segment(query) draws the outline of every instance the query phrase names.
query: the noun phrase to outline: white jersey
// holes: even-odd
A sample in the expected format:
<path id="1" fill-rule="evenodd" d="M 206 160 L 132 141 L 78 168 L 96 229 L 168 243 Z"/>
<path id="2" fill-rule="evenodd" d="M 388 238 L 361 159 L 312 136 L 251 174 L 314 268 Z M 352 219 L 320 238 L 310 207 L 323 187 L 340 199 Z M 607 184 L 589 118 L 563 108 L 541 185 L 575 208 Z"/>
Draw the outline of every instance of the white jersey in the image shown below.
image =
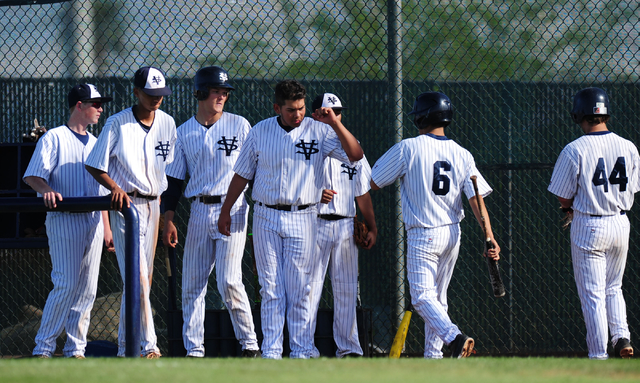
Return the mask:
<path id="1" fill-rule="evenodd" d="M 622 211 L 630 210 L 634 201 L 634 193 L 640 190 L 640 158 L 636 146 L 630 141 L 620 137 L 614 133 L 606 131 L 587 134 L 570 143 L 562 150 L 556 163 L 548 190 L 552 193 L 564 199 L 573 199 L 573 209 L 584 214 L 605 216 L 618 214 Z"/>
<path id="2" fill-rule="evenodd" d="M 300 126 L 287 133 L 280 125 L 276 116 L 257 123 L 250 131 L 233 171 L 245 179 L 254 179 L 253 192 L 252 196 L 254 200 L 269 205 L 283 204 L 288 205 L 304 205 L 320 203 L 325 158 L 330 157 L 350 163 L 337 135 L 329 125 L 305 117 Z"/>
<path id="3" fill-rule="evenodd" d="M 318 214 L 333 214 L 345 217 L 356 217 L 356 207 L 354 199 L 367 193 L 370 189 L 371 169 L 369 164 L 364 156 L 361 160 L 355 163 L 344 162 L 331 158 L 326 159 L 324 165 L 324 188 L 333 190 L 337 192 L 328 204 L 319 204 Z"/>
<path id="4" fill-rule="evenodd" d="M 470 176 L 477 176 L 478 188 L 481 195 L 485 198 L 492 190 L 477 169 L 473 157 L 470 152 L 446 137 L 429 134 L 424 134 L 417 137 L 404 140 L 396 144 L 377 161 L 372 170 L 372 179 L 376 185 L 382 188 L 400 179 L 403 218 L 407 230 L 417 227 L 424 228 L 433 228 L 460 222 L 465 216 L 460 196 L 463 191 L 469 199 L 475 195 Z"/>
<path id="5" fill-rule="evenodd" d="M 88 139 L 87 145 L 83 144 L 67 126 L 63 125 L 48 131 L 39 139 L 32 157 L 23 177 L 34 176 L 44 179 L 51 188 L 65 197 L 81 197 L 107 195 L 108 191 L 97 182 L 85 169 L 85 162 L 96 142 L 96 137 L 87 131 Z"/>
<path id="6" fill-rule="evenodd" d="M 166 174 L 171 177 L 184 180 L 188 171 L 190 177 L 184 195 L 188 198 L 196 196 L 214 196 L 225 195 L 234 174 L 232 170 L 251 127 L 249 123 L 244 117 L 223 111 L 221 118 L 208 129 L 202 125 L 193 117 L 178 128 L 173 162 L 166 167 Z M 243 199 L 239 198 L 236 204 L 241 204 Z"/>
<path id="7" fill-rule="evenodd" d="M 144 129 L 136 119 L 130 107 L 108 118 L 95 146 L 87 160 L 87 165 L 108 173 L 113 180 L 123 191 L 130 193 L 136 191 L 143 195 L 158 196 L 167 188 L 167 181 L 165 173 L 165 166 L 172 161 L 174 144 L 176 139 L 176 126 L 173 118 L 160 110 L 156 110 L 154 120 L 148 132 Z"/>

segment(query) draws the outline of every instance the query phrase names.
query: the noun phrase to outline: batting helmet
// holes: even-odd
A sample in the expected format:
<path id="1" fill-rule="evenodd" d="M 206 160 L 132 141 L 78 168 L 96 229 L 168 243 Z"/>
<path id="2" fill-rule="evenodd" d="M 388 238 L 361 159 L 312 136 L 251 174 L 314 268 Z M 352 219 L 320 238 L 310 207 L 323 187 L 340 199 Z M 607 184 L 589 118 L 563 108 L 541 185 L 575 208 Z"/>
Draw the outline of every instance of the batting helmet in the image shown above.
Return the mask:
<path id="1" fill-rule="evenodd" d="M 571 112 L 571 116 L 576 123 L 580 124 L 585 116 L 596 115 L 609 116 L 609 99 L 605 91 L 601 88 L 591 87 L 580 90 L 574 97 L 573 104 L 573 108 Z"/>
<path id="2" fill-rule="evenodd" d="M 194 93 L 199 100 L 204 100 L 208 98 L 210 88 L 226 88 L 232 90 L 236 89 L 228 83 L 229 77 L 227 71 L 218 66 L 210 66 L 200 69 L 196 74 L 194 84 Z"/>
<path id="3" fill-rule="evenodd" d="M 453 115 L 453 110 L 450 99 L 445 94 L 438 92 L 426 92 L 419 95 L 414 102 L 413 109 L 408 115 L 414 115 L 414 122 L 418 129 L 425 128 L 432 125 L 439 126 L 447 126 L 451 123 Z"/>

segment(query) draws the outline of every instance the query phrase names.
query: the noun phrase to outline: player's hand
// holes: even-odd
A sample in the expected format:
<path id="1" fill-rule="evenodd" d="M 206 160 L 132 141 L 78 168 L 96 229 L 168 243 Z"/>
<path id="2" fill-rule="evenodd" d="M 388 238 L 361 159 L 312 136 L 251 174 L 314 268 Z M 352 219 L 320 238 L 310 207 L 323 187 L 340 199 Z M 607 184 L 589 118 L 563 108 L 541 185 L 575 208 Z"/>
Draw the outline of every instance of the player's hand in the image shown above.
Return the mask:
<path id="1" fill-rule="evenodd" d="M 43 194 L 43 200 L 46 207 L 50 209 L 53 209 L 57 207 L 56 200 L 62 201 L 63 199 L 62 195 L 60 193 L 56 192 L 52 189 L 51 190 L 44 193 Z"/>
<path id="2" fill-rule="evenodd" d="M 333 190 L 327 189 L 323 189 L 321 198 L 320 203 L 327 204 L 332 201 L 333 197 L 333 195 L 337 194 L 337 192 Z"/>
<path id="3" fill-rule="evenodd" d="M 491 241 L 494 247 L 493 249 L 485 249 L 483 256 L 486 257 L 490 258 L 494 260 L 498 261 L 500 258 L 499 254 L 501 249 L 500 248 L 498 244 L 493 237 L 492 239 L 491 237 Z"/>
<path id="4" fill-rule="evenodd" d="M 377 230 L 371 230 L 367 233 L 366 244 L 363 248 L 366 249 L 370 249 L 375 245 L 377 238 Z"/>
<path id="5" fill-rule="evenodd" d="M 221 211 L 220 214 L 218 222 L 218 229 L 220 233 L 224 235 L 229 236 L 231 235 L 230 229 L 231 221 L 230 213 L 227 211 Z"/>
<path id="6" fill-rule="evenodd" d="M 114 253 L 115 249 L 113 240 L 112 231 L 110 230 L 105 230 L 104 235 L 105 246 L 106 246 L 108 252 Z"/>
<path id="7" fill-rule="evenodd" d="M 165 220 L 162 239 L 164 245 L 170 247 L 175 248 L 178 242 L 178 232 L 172 220 Z"/>
<path id="8" fill-rule="evenodd" d="M 116 210 L 121 211 L 124 204 L 126 204 L 127 208 L 130 208 L 130 201 L 131 201 L 129 197 L 120 187 L 116 186 L 112 191 L 111 196 L 111 208 Z"/>
<path id="9" fill-rule="evenodd" d="M 312 118 L 320 122 L 322 122 L 332 126 L 338 122 L 338 118 L 332 108 L 323 107 L 318 109 L 312 113 Z"/>

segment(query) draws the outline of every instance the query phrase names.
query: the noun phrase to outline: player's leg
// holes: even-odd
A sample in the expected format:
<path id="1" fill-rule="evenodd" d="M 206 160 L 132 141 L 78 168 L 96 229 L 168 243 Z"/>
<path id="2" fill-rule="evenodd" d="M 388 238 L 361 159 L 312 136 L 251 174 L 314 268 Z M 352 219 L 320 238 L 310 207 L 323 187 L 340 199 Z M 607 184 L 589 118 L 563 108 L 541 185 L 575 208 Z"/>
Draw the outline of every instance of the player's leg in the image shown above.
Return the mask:
<path id="1" fill-rule="evenodd" d="M 254 252 L 261 291 L 261 324 L 264 338 L 261 347 L 263 358 L 272 359 L 281 359 L 283 350 L 283 334 L 286 306 L 286 299 L 282 271 L 282 239 L 279 234 L 280 228 L 280 216 L 281 212 L 261 206 L 254 206 L 253 229 Z"/>
<path id="2" fill-rule="evenodd" d="M 316 241 L 317 231 L 316 224 L 317 209 L 313 207 L 299 212 L 286 212 L 283 216 L 284 222 L 283 264 L 284 281 L 286 293 L 287 320 L 291 349 L 290 358 L 310 358 L 314 356 L 313 334 L 311 330 L 310 305 L 310 283 L 313 255 L 316 250 Z"/>
<path id="3" fill-rule="evenodd" d="M 358 288 L 358 250 L 353 237 L 353 219 L 343 219 L 336 222 L 335 231 L 340 240 L 333 253 L 330 262 L 330 271 L 334 301 L 334 314 L 333 329 L 334 337 L 337 347 L 336 356 L 340 357 L 350 354 L 364 355 L 359 340 L 358 333 L 356 311 Z"/>
<path id="4" fill-rule="evenodd" d="M 235 336 L 241 344 L 243 350 L 259 350 L 249 300 L 242 279 L 242 262 L 246 240 L 246 226 L 248 210 L 246 205 L 231 217 L 230 237 L 219 235 L 215 241 L 216 247 L 216 274 L 217 286 L 223 300 L 229 312 L 234 329 Z M 220 214 L 215 214 L 215 218 L 212 222 L 217 233 L 217 218 Z"/>
<path id="5" fill-rule="evenodd" d="M 138 208 L 140 221 L 146 223 L 146 228 L 141 227 L 141 236 L 145 235 L 141 240 L 140 245 L 143 250 L 140 267 L 141 275 L 141 310 L 140 308 L 142 322 L 141 335 L 142 354 L 146 356 L 152 353 L 160 355 L 160 351 L 157 345 L 157 340 L 150 297 L 150 293 L 153 275 L 155 254 L 157 244 L 159 227 L 160 209 L 159 200 L 153 201 L 146 201 L 142 208 Z M 140 210 L 145 210 L 145 206 L 147 208 L 146 213 L 140 213 Z"/>
<path id="6" fill-rule="evenodd" d="M 79 272 L 80 278 L 77 286 L 73 305 L 66 323 L 67 341 L 63 351 L 64 355 L 68 357 L 75 356 L 84 356 L 90 322 L 90 315 L 96 296 L 104 236 L 104 228 L 100 211 L 78 215 L 78 218 L 85 227 L 85 231 L 77 233 L 79 239 L 86 247 Z"/>
<path id="7" fill-rule="evenodd" d="M 585 216 L 574 212 L 574 219 L 571 226 L 571 247 L 574 275 L 583 313 L 587 331 L 587 343 L 590 359 L 607 359 L 608 326 L 607 321 L 605 293 L 606 281 L 606 262 L 604 251 L 608 246 L 609 240 L 601 218 Z"/>
<path id="8" fill-rule="evenodd" d="M 439 259 L 436 277 L 436 284 L 437 298 L 444 310 L 448 312 L 447 292 L 449 284 L 451 280 L 459 252 L 460 244 L 460 229 L 459 225 L 449 225 L 445 228 L 449 230 L 449 234 L 445 237 L 449 239 L 449 243 L 445 250 L 440 254 Z M 430 358 L 441 358 L 443 342 L 441 338 L 430 328 L 425 331 L 425 357 Z"/>
<path id="9" fill-rule="evenodd" d="M 195 357 L 205 357 L 204 341 L 205 301 L 209 276 L 214 267 L 215 255 L 215 244 L 208 231 L 210 226 L 208 208 L 200 202 L 192 202 L 191 210 L 185 242 L 183 258 L 182 287 L 183 333 L 183 341 L 188 356 Z"/>
<path id="10" fill-rule="evenodd" d="M 317 243 L 315 255 L 315 259 L 312 263 L 313 269 L 311 273 L 310 289 L 310 309 L 311 331 L 315 335 L 317 320 L 317 315 L 322 294 L 323 287 L 328 265 L 334 245 L 334 233 L 335 221 L 330 221 L 317 218 Z M 320 353 L 314 345 L 313 357 L 319 357 Z"/>
<path id="11" fill-rule="evenodd" d="M 430 337 L 428 341 L 432 340 L 432 330 L 444 343 L 448 344 L 453 341 L 460 331 L 456 325 L 452 323 L 445 309 L 438 299 L 438 292 L 436 283 L 438 272 L 439 257 L 451 243 L 450 230 L 447 226 L 432 229 L 414 228 L 409 230 L 407 237 L 408 248 L 407 257 L 407 274 L 410 285 L 410 290 L 413 306 L 425 322 L 425 331 Z M 424 346 L 429 347 L 429 351 L 425 350 L 425 358 L 441 358 L 442 354 L 432 348 L 432 343 Z"/>
<path id="12" fill-rule="evenodd" d="M 52 268 L 51 276 L 53 287 L 47 298 L 43 312 L 41 324 L 35 339 L 36 346 L 33 351 L 33 355 L 43 355 L 50 356 L 55 352 L 56 344 L 56 338 L 60 335 L 69 315 L 80 274 L 80 267 L 84 253 L 84 244 L 78 243 L 77 232 L 83 229 L 69 213 L 48 213 L 45 224 L 47 228 L 49 251 L 51 256 Z"/>
<path id="13" fill-rule="evenodd" d="M 630 339 L 630 333 L 627 320 L 626 303 L 622 291 L 622 282 L 625 269 L 629 244 L 630 224 L 625 214 L 621 216 L 615 216 L 610 219 L 613 222 L 609 224 L 608 228 L 610 232 L 609 237 L 613 238 L 613 245 L 606 255 L 606 307 L 608 324 L 611 335 L 612 344 L 615 345 L 618 340 L 622 338 Z"/>

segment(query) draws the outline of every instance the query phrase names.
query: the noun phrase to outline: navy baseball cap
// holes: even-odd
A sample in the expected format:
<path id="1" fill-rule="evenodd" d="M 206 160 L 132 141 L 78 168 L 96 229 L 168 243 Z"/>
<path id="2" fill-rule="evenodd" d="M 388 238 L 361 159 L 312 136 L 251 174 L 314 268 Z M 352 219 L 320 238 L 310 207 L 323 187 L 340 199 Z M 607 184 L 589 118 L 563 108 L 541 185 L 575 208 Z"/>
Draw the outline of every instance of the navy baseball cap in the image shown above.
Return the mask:
<path id="1" fill-rule="evenodd" d="M 68 95 L 68 103 L 70 108 L 76 105 L 78 101 L 85 102 L 100 102 L 104 103 L 112 101 L 114 99 L 111 97 L 103 97 L 98 91 L 95 85 L 89 84 L 80 84 L 73 87 L 70 91 Z"/>
<path id="2" fill-rule="evenodd" d="M 152 67 L 142 67 L 135 72 L 134 81 L 134 86 L 141 89 L 145 94 L 152 96 L 166 96 L 171 94 L 171 89 L 167 86 L 165 76 L 159 69 Z"/>
<path id="3" fill-rule="evenodd" d="M 339 98 L 335 94 L 329 93 L 324 93 L 324 94 L 317 96 L 312 103 L 312 112 L 322 107 L 331 108 L 335 110 L 338 109 L 338 110 L 347 109 L 347 108 L 343 106 Z"/>

